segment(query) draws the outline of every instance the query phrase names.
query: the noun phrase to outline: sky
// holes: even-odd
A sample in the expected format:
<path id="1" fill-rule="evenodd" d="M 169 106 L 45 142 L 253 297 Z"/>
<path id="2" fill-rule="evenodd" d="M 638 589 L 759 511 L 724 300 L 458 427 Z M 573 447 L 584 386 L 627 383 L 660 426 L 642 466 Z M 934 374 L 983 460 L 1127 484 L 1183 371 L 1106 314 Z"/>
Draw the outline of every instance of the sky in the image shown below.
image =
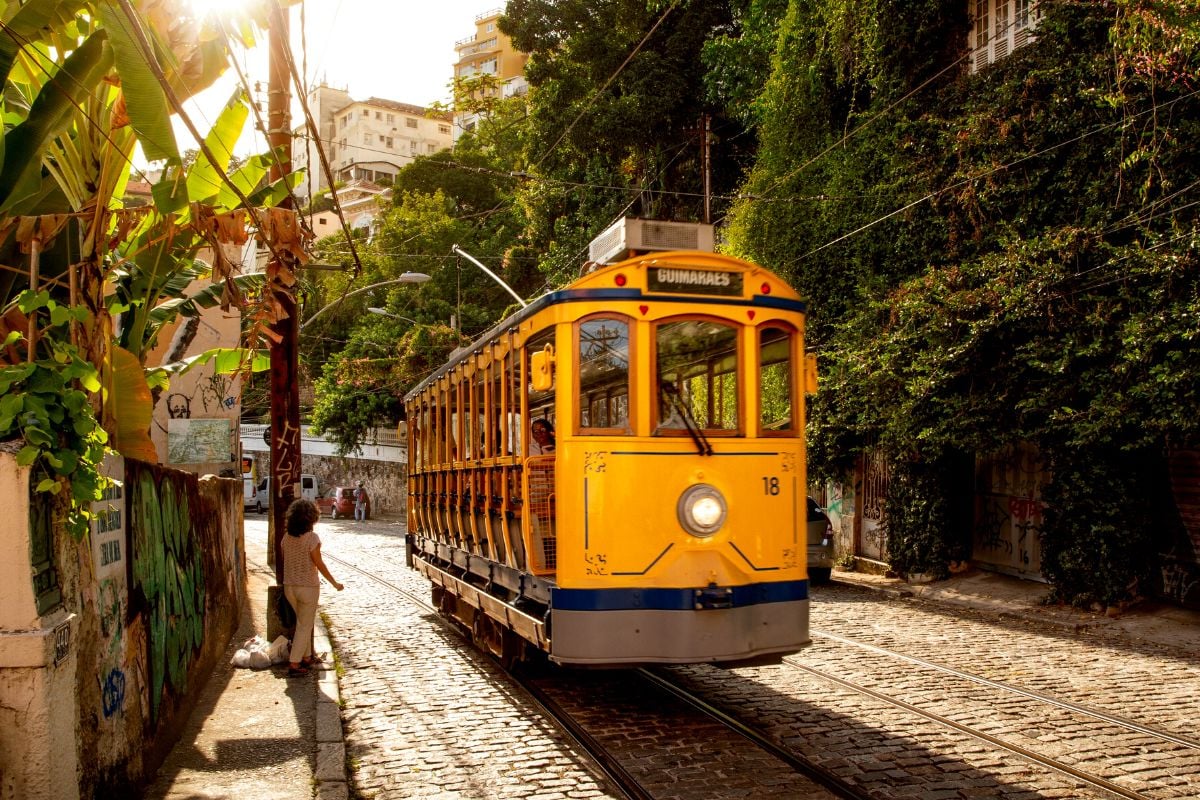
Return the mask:
<path id="1" fill-rule="evenodd" d="M 346 89 L 354 100 L 378 97 L 425 107 L 435 101 L 448 102 L 452 67 L 456 57 L 454 43 L 475 33 L 474 17 L 504 6 L 504 0 L 434 0 L 425 3 L 408 0 L 304 0 L 291 8 L 291 29 L 294 56 L 311 86 L 323 80 L 331 86 Z M 206 133 L 238 83 L 237 72 L 230 68 L 217 83 L 184 106 L 202 136 Z M 239 54 L 239 62 L 250 83 L 261 82 L 263 118 L 266 114 L 267 47 L 265 38 L 255 49 Z M 253 131 L 253 116 L 236 150 L 243 156 L 267 150 L 263 136 Z M 175 129 L 180 151 L 197 146 L 184 124 L 176 119 Z M 291 123 L 294 128 L 304 121 L 294 97 Z M 306 48 L 301 46 L 300 8 L 304 7 Z M 196 7 L 216 7 L 222 0 L 192 0 Z"/>

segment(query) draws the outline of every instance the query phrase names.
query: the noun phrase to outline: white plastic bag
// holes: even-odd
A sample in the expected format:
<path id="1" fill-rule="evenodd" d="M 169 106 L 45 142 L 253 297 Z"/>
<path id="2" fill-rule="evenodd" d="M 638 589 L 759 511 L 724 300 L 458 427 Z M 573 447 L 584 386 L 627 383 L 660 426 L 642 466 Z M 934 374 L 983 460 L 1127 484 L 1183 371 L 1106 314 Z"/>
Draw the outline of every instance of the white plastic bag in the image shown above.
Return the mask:
<path id="1" fill-rule="evenodd" d="M 264 669 L 268 668 L 272 665 L 270 655 L 264 650 L 255 650 L 250 652 L 249 663 L 250 668 L 255 669 Z"/>
<path id="2" fill-rule="evenodd" d="M 243 648 L 236 651 L 231 660 L 231 665 L 238 668 L 248 668 L 250 665 L 250 651 Z"/>
<path id="3" fill-rule="evenodd" d="M 269 655 L 272 664 L 278 664 L 288 660 L 290 647 L 290 643 L 286 636 L 280 635 L 271 643 L 267 651 Z"/>

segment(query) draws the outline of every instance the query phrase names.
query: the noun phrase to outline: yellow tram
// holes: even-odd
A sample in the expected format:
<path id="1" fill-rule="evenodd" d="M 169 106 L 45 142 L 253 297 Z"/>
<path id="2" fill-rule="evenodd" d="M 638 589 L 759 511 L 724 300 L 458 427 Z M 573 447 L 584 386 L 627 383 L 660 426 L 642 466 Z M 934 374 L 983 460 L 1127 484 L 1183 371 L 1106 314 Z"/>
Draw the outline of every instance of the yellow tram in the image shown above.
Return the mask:
<path id="1" fill-rule="evenodd" d="M 408 563 L 432 580 L 435 604 L 471 630 L 478 643 L 510 662 L 536 647 L 557 663 L 591 665 L 748 661 L 793 653 L 809 642 L 805 531 L 807 506 L 803 392 L 816 389 L 815 360 L 804 351 L 804 303 L 782 280 L 760 266 L 712 253 L 675 251 L 637 257 L 593 271 L 562 290 L 547 294 L 499 324 L 411 391 L 405 398 L 410 449 Z"/>

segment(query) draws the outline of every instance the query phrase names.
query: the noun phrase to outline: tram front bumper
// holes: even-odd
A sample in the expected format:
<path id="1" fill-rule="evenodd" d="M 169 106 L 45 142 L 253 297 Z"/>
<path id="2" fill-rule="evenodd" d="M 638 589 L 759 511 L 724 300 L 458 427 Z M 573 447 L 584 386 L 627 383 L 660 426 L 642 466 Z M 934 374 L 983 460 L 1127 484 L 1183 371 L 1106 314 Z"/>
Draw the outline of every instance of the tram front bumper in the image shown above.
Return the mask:
<path id="1" fill-rule="evenodd" d="M 796 652 L 811 642 L 808 628 L 809 600 L 803 599 L 729 608 L 716 608 L 697 611 L 650 609 L 598 610 L 552 610 L 550 660 L 564 664 L 709 663 L 742 661 Z"/>

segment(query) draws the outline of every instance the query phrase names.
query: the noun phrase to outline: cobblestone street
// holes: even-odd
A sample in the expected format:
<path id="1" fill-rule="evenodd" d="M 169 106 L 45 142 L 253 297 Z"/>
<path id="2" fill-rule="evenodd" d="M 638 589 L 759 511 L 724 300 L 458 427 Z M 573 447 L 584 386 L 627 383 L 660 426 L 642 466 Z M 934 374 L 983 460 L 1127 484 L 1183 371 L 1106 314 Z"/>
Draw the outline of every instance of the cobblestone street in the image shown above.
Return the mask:
<path id="1" fill-rule="evenodd" d="M 429 583 L 404 565 L 403 524 L 384 520 L 364 522 L 322 520 L 319 528 L 335 575 L 347 585 L 345 593 L 324 592 L 321 605 L 340 661 L 345 737 L 353 792 L 363 798 L 583 798 L 620 796 L 591 760 L 498 666 L 418 601 L 429 598 Z M 1181 745 L 1157 755 L 1145 747 L 1145 736 L 1059 710 L 1049 713 L 1030 706 L 1031 701 L 864 648 L 875 647 L 959 669 L 983 679 L 1017 685 L 1186 737 L 1195 735 L 1194 719 L 1200 718 L 1200 668 L 1191 654 L 1158 645 L 1072 634 L 1050 626 L 835 584 L 815 589 L 812 607 L 813 646 L 787 661 L 874 687 L 1005 740 L 1079 764 L 1105 756 L 1111 779 L 1151 797 L 1200 797 L 1200 751 Z M 768 732 L 774 740 L 829 767 L 877 797 L 1107 797 L 1067 775 L 850 690 L 787 663 L 734 670 L 699 666 L 669 670 L 708 700 Z M 747 797 L 747 780 L 725 766 L 701 789 L 679 787 L 661 797 Z M 640 744 L 649 768 L 669 774 L 673 755 L 647 741 Z M 388 589 L 345 564 L 367 571 L 412 596 Z M 582 672 L 575 681 L 581 693 L 592 680 Z M 593 706 L 587 712 L 600 718 L 605 712 Z"/>

